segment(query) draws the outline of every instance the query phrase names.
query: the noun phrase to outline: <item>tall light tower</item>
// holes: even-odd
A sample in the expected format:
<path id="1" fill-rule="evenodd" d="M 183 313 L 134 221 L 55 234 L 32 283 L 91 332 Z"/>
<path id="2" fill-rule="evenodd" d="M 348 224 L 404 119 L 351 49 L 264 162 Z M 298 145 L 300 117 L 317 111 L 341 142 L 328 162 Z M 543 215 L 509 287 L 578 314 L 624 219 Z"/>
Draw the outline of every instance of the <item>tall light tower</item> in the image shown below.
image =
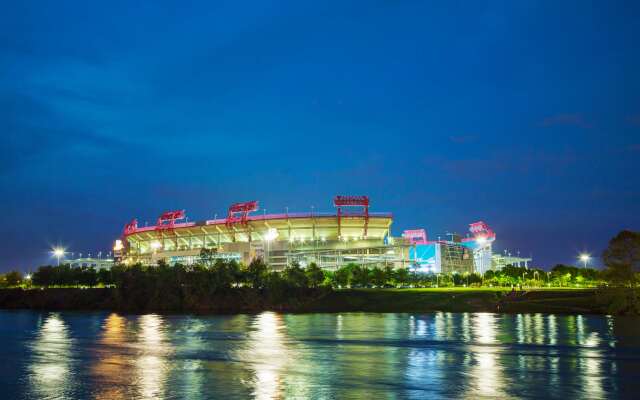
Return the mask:
<path id="1" fill-rule="evenodd" d="M 269 262 L 270 252 L 270 243 L 278 237 L 279 233 L 276 228 L 270 228 L 264 236 L 267 246 L 265 257 L 265 261 L 268 265 Z"/>
<path id="2" fill-rule="evenodd" d="M 64 258 L 65 250 L 64 248 L 57 247 L 52 250 L 52 254 L 57 258 L 57 266 L 61 265 L 60 264 L 60 260 L 63 256 Z"/>
<path id="3" fill-rule="evenodd" d="M 588 263 L 591 258 L 590 254 L 586 253 L 583 253 L 579 255 L 579 260 L 583 262 L 583 267 L 586 268 Z"/>

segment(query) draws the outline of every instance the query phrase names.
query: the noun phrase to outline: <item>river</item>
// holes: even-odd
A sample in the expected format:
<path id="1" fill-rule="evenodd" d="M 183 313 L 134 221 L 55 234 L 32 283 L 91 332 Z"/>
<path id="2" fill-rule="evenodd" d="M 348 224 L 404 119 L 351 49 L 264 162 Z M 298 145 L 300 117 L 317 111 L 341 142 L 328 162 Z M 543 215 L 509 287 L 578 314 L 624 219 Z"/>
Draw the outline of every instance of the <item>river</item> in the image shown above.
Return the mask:
<path id="1" fill-rule="evenodd" d="M 254 315 L 202 316 L 122 315 L 111 313 L 67 313 L 20 311 L 0 311 L 0 379 L 1 397 L 9 399 L 148 399 L 161 398 L 184 399 L 227 398 L 379 399 L 384 398 L 446 399 L 457 398 L 560 398 L 565 399 L 638 398 L 640 391 L 640 319 L 609 316 L 469 313 L 390 314 L 349 313 L 339 314 L 280 314 L 269 312 Z"/>

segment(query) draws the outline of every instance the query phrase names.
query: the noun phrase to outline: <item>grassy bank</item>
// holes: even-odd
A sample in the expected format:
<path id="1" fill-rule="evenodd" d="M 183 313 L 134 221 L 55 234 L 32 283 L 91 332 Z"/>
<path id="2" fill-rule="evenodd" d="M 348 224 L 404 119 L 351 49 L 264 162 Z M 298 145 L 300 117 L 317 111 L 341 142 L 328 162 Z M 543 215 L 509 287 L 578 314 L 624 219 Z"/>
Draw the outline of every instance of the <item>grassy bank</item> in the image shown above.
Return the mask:
<path id="1" fill-rule="evenodd" d="M 540 290 L 517 292 L 512 293 L 508 290 L 487 288 L 479 289 L 453 288 L 451 289 L 405 289 L 393 290 L 359 289 L 335 291 L 322 298 L 305 304 L 303 311 L 337 312 L 344 311 L 385 312 L 422 312 L 439 311 L 462 312 L 488 312 L 525 313 L 532 312 L 555 313 L 590 313 L 601 314 L 608 313 L 608 305 L 600 300 L 601 295 L 595 290 L 586 289 L 576 290 Z"/>
<path id="2" fill-rule="evenodd" d="M 493 288 L 403 289 L 349 289 L 341 290 L 319 289 L 308 289 L 277 296 L 249 288 L 237 288 L 217 293 L 199 293 L 189 290 L 152 296 L 133 292 L 126 292 L 113 288 L 89 289 L 71 289 L 35 289 L 31 290 L 13 289 L 0 290 L 0 308 L 55 310 L 108 310 L 124 312 L 199 313 L 251 313 L 269 310 L 287 312 L 431 312 L 435 311 L 462 312 L 545 313 L 602 314 L 638 314 L 637 294 L 628 290 L 623 291 L 586 289 L 550 289 L 515 292 Z"/>

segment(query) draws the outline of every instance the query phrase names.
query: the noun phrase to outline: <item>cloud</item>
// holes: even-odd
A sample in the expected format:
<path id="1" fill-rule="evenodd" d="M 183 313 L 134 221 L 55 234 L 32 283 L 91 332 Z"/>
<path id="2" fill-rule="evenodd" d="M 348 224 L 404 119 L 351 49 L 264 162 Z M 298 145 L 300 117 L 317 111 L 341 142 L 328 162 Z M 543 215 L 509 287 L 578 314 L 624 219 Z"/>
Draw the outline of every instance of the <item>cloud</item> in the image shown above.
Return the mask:
<path id="1" fill-rule="evenodd" d="M 574 126 L 586 129 L 590 129 L 593 128 L 593 125 L 585 120 L 581 113 L 564 113 L 562 114 L 558 114 L 544 118 L 540 125 L 544 127 L 565 126 Z"/>
<path id="2" fill-rule="evenodd" d="M 38 156 L 46 154 L 55 154 L 58 150 L 76 147 L 103 150 L 120 146 L 121 142 L 113 138 L 97 134 L 93 131 L 70 121 L 59 114 L 48 104 L 31 96 L 13 91 L 0 92 L 0 142 L 1 148 L 0 173 L 5 173 L 15 168 L 19 168 L 23 165 L 32 164 Z"/>

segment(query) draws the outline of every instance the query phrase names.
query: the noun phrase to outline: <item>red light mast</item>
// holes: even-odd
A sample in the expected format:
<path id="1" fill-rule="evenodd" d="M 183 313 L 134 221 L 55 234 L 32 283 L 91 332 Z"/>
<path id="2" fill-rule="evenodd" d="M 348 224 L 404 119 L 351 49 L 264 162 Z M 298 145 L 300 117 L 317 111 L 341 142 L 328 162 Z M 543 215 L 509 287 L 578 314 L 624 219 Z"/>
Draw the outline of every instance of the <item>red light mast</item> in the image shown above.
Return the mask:
<path id="1" fill-rule="evenodd" d="M 227 218 L 225 223 L 227 227 L 230 227 L 238 222 L 243 225 L 247 225 L 248 218 L 248 214 L 258 210 L 258 201 L 249 201 L 247 202 L 236 203 L 231 205 L 228 210 Z"/>
<path id="2" fill-rule="evenodd" d="M 341 220 L 343 216 L 359 216 L 364 217 L 365 222 L 364 227 L 364 236 L 366 239 L 369 219 L 369 214 L 368 210 L 370 203 L 368 196 L 343 196 L 339 195 L 334 197 L 334 206 L 337 207 L 338 227 L 338 237 L 341 237 Z M 343 213 L 342 207 L 362 207 L 362 212 L 358 213 Z"/>
<path id="3" fill-rule="evenodd" d="M 174 229 L 176 221 L 186 218 L 185 210 L 177 210 L 173 211 L 169 211 L 165 212 L 159 216 L 156 226 L 156 230 L 167 230 L 171 231 Z"/>
<path id="4" fill-rule="evenodd" d="M 138 222 L 136 218 L 134 218 L 129 223 L 124 226 L 123 232 L 123 236 L 126 236 L 134 233 L 137 229 Z"/>

